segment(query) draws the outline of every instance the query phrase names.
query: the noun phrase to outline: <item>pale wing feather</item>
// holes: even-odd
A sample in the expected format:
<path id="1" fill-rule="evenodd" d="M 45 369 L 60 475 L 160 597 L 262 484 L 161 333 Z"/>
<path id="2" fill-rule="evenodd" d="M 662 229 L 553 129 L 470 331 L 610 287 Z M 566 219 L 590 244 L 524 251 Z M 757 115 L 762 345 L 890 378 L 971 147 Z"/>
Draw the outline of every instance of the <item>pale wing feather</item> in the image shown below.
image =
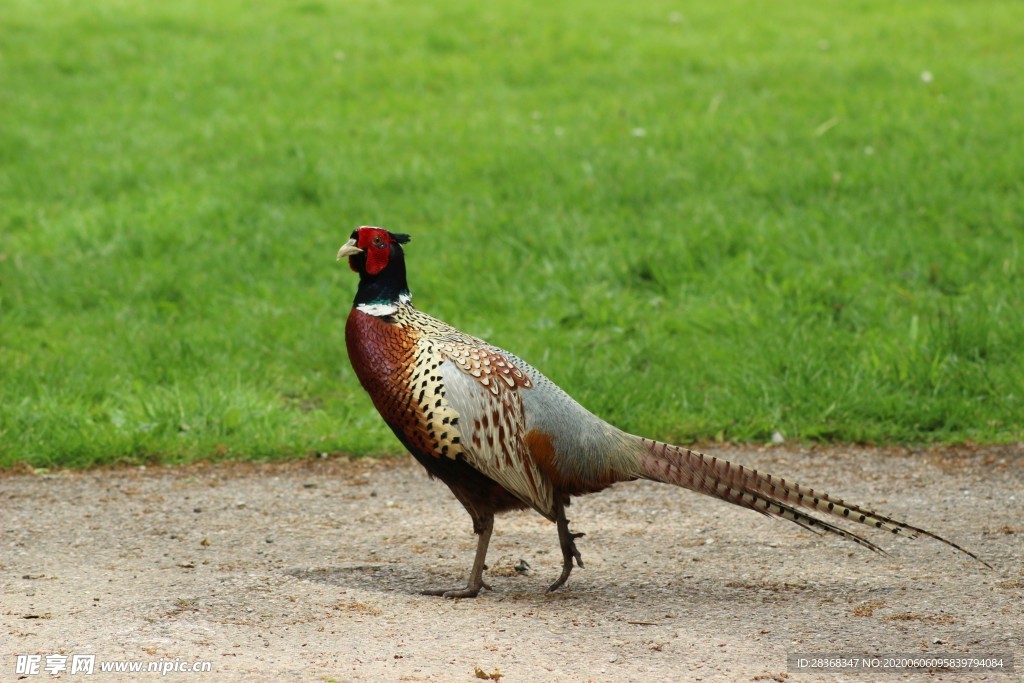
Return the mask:
<path id="1" fill-rule="evenodd" d="M 499 389 L 496 394 L 450 360 L 445 360 L 439 368 L 448 404 L 458 415 L 458 426 L 463 457 L 473 467 L 498 483 L 546 517 L 552 518 L 554 511 L 554 493 L 550 483 L 537 467 L 531 456 L 525 441 L 525 423 L 521 393 L 498 381 Z"/>

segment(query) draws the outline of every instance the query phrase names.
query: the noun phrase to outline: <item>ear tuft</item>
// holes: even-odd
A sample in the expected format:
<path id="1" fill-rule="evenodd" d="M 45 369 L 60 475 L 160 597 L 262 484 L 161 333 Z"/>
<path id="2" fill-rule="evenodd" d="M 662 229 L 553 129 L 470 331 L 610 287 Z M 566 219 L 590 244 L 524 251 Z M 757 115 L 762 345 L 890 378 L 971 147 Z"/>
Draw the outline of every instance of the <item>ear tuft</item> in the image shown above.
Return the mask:
<path id="1" fill-rule="evenodd" d="M 409 242 L 411 238 L 411 236 L 407 234 L 399 233 L 389 233 L 392 239 L 396 242 L 400 244 L 405 244 Z"/>

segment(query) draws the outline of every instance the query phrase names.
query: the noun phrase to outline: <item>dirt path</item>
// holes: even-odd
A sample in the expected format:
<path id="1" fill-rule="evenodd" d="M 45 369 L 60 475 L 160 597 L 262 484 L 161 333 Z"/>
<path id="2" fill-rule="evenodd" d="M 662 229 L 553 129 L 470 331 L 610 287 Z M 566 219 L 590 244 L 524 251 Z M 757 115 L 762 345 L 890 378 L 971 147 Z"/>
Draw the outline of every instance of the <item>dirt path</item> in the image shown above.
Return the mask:
<path id="1" fill-rule="evenodd" d="M 168 680 L 412 680 L 471 681 L 492 673 L 503 681 L 759 680 L 819 680 L 841 676 L 787 672 L 787 653 L 839 653 L 1016 655 L 1018 673 L 961 675 L 957 680 L 1010 680 L 1024 669 L 1024 447 L 914 454 L 842 449 L 813 452 L 728 450 L 724 457 L 815 485 L 924 526 L 975 550 L 996 568 L 993 572 L 935 542 L 870 535 L 893 555 L 886 557 L 678 489 L 638 481 L 575 502 L 571 511 L 573 527 L 588 534 L 579 544 L 587 567 L 574 572 L 567 587 L 554 595 L 543 592 L 560 570 L 555 527 L 531 512 L 499 517 L 489 559 L 492 591 L 475 600 L 450 601 L 418 595 L 422 588 L 461 582 L 475 547 L 468 518 L 448 492 L 407 458 L 380 462 L 339 458 L 266 465 L 231 464 L 197 467 L 0 476 L 0 680 L 51 680 L 48 673 L 17 675 L 15 654 L 68 656 L 61 680 L 157 680 L 161 674 L 99 674 L 100 663 L 121 660 L 186 664 L 210 662 L 212 673 L 170 672 Z M 96 654 L 95 675 L 70 674 L 72 656 Z M 886 676 L 885 680 L 935 679 L 920 673 Z M 523 576 L 513 568 L 522 558 L 532 568 Z"/>

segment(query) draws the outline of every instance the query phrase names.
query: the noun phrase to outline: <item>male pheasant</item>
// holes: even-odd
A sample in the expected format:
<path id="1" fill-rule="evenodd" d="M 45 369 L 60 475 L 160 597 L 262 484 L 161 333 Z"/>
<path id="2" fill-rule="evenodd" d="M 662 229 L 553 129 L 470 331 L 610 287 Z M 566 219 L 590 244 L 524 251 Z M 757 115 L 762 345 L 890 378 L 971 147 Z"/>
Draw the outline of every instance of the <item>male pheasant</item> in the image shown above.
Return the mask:
<path id="1" fill-rule="evenodd" d="M 483 571 L 495 513 L 531 507 L 556 524 L 563 560 L 561 574 L 548 589 L 555 590 L 566 582 L 575 564 L 584 566 L 574 540 L 583 535 L 571 532 L 565 512 L 571 497 L 597 492 L 617 482 L 643 478 L 680 486 L 808 528 L 841 536 L 880 553 L 876 544 L 798 509 L 802 508 L 845 518 L 897 534 L 930 536 L 982 562 L 976 555 L 935 534 L 801 485 L 683 448 L 628 434 L 593 415 L 537 370 L 519 358 L 415 309 L 411 301 L 402 246 L 411 238 L 375 227 L 360 227 L 338 253 L 338 259 L 345 257 L 361 279 L 346 326 L 346 342 L 353 369 L 386 423 L 427 472 L 445 483 L 470 514 L 479 543 L 466 587 L 424 592 L 451 598 L 475 597 L 484 586 Z"/>

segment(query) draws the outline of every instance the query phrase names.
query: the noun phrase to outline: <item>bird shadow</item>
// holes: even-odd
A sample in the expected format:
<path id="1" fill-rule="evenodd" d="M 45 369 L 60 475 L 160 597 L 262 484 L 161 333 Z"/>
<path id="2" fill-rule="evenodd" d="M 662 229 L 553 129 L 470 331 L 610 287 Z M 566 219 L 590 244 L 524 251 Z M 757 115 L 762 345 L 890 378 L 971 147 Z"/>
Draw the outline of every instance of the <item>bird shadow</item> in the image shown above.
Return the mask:
<path id="1" fill-rule="evenodd" d="M 495 590 L 482 592 L 480 598 L 521 607 L 539 607 L 569 602 L 597 613 L 620 613 L 645 615 L 655 612 L 688 613 L 720 610 L 731 611 L 752 608 L 767 602 L 781 606 L 793 601 L 832 602 L 834 595 L 850 592 L 851 587 L 842 582 L 819 585 L 812 582 L 782 583 L 752 579 L 734 579 L 710 583 L 689 576 L 675 580 L 645 581 L 623 576 L 579 576 L 574 575 L 569 584 L 555 592 L 547 592 L 549 581 L 541 575 L 498 576 L 488 579 Z M 285 574 L 300 580 L 347 589 L 374 593 L 419 596 L 428 588 L 461 586 L 465 576 L 439 571 L 427 571 L 400 563 L 376 562 L 352 562 L 323 567 L 299 567 L 288 570 Z M 864 591 L 875 597 L 887 590 Z"/>
<path id="2" fill-rule="evenodd" d="M 383 592 L 404 592 L 413 593 L 418 592 L 423 581 L 423 577 L 405 569 L 402 565 L 383 562 L 352 562 L 333 565 L 329 567 L 294 568 L 284 573 L 297 579 L 351 589 L 359 589 Z"/>
<path id="3" fill-rule="evenodd" d="M 420 596 L 424 590 L 441 587 L 454 588 L 464 585 L 465 575 L 458 572 L 451 573 L 441 570 L 427 570 L 402 563 L 374 562 L 375 561 L 341 563 L 327 567 L 299 567 L 288 570 L 285 574 L 296 579 L 348 589 L 355 589 L 381 593 L 396 593 Z M 545 592 L 547 585 L 541 578 L 524 576 L 494 576 L 486 578 L 497 590 L 483 592 L 483 594 L 522 596 L 528 594 Z"/>

